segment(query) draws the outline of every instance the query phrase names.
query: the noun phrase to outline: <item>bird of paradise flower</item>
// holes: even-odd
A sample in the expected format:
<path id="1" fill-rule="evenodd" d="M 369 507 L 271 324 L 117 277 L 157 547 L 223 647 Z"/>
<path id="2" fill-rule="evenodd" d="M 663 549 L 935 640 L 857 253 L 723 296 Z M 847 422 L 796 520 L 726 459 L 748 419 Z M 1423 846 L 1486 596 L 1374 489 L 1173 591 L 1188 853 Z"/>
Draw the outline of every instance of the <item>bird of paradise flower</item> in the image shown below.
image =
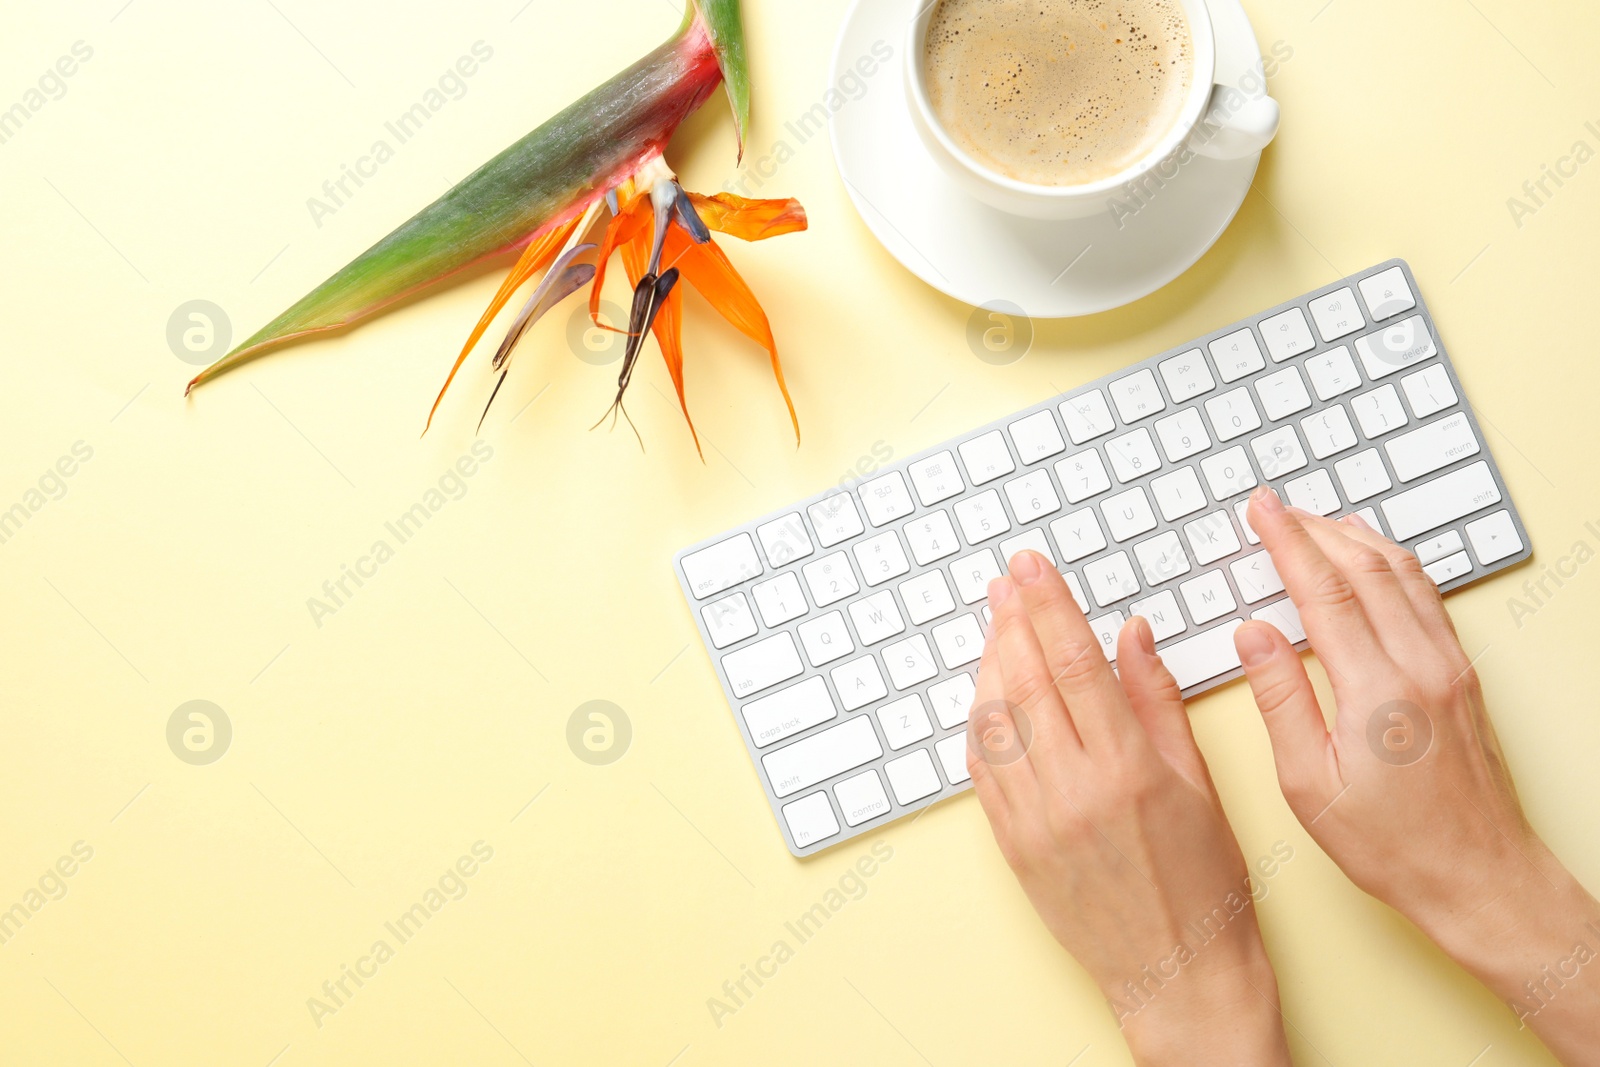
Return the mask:
<path id="1" fill-rule="evenodd" d="M 543 272 L 492 359 L 492 369 L 499 373 L 484 414 L 504 383 L 513 351 L 528 329 L 558 303 L 589 284 L 589 314 L 600 328 L 600 294 L 608 260 L 618 252 L 634 291 L 616 394 L 607 415 L 626 414 L 623 401 L 647 333 L 655 336 L 697 450 L 701 447 L 685 400 L 682 347 L 683 291 L 679 283 L 685 279 L 734 327 L 766 350 L 799 443 L 799 423 L 784 377 L 769 321 L 757 299 L 712 236 L 712 231 L 751 242 L 806 229 L 805 211 L 794 199 L 751 200 L 727 192 L 707 197 L 683 190 L 662 154 L 675 129 L 722 84 L 734 111 L 741 155 L 750 115 L 750 88 L 739 0 L 689 0 L 683 21 L 670 39 L 499 154 L 191 380 L 186 393 L 282 344 L 355 325 L 419 291 L 486 259 L 521 249 L 520 256 L 466 341 L 428 415 L 425 433 L 457 373 L 494 320 L 521 288 Z M 590 239 L 603 213 L 610 216 L 597 240 Z"/>

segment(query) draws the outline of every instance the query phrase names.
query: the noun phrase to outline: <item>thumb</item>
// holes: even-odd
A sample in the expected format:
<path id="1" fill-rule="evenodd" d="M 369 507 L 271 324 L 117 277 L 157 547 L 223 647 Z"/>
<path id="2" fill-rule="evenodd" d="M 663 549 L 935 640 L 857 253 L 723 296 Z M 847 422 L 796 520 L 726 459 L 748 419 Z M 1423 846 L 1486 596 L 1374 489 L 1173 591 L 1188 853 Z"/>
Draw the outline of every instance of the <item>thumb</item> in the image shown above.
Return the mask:
<path id="1" fill-rule="evenodd" d="M 1273 751 L 1280 786 L 1289 805 L 1302 822 L 1321 813 L 1343 788 L 1322 711 L 1299 655 L 1278 629 L 1267 623 L 1256 621 L 1246 623 L 1235 632 L 1234 643 L 1268 732 Z"/>

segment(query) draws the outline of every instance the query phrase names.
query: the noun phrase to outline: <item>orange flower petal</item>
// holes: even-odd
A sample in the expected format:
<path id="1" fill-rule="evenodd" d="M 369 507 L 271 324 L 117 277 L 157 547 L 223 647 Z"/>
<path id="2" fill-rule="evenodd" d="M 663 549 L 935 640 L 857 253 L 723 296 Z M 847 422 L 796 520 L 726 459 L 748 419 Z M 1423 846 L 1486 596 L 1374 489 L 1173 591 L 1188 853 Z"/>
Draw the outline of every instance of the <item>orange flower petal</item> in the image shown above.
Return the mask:
<path id="1" fill-rule="evenodd" d="M 683 358 L 681 342 L 683 291 L 682 286 L 675 286 L 658 312 L 652 330 L 674 385 L 684 415 L 700 457 L 704 460 L 703 451 L 686 404 L 683 373 Z M 621 253 L 625 269 L 632 284 L 636 286 L 647 268 L 654 228 L 646 226 L 639 229 L 631 240 L 622 247 Z M 646 216 L 653 214 L 647 205 Z"/>
<path id="2" fill-rule="evenodd" d="M 780 199 L 754 200 L 725 192 L 709 197 L 690 192 L 689 196 L 698 214 L 710 229 L 749 241 L 754 241 L 806 229 L 808 224 L 804 207 L 795 199 Z"/>
<path id="3" fill-rule="evenodd" d="M 800 440 L 800 430 L 792 399 L 787 389 L 769 322 L 753 293 L 714 241 L 701 245 L 694 244 L 681 229 L 673 227 L 668 230 L 663 262 L 678 267 L 683 275 L 730 324 L 767 350 L 776 380 L 788 408 L 798 444 Z"/>
<path id="4" fill-rule="evenodd" d="M 470 352 L 482 336 L 494 318 L 518 288 L 553 260 L 576 228 L 587 204 L 579 204 L 577 214 L 532 239 L 527 246 L 476 325 L 449 373 L 429 413 L 425 433 L 454 378 Z"/>
<path id="5" fill-rule="evenodd" d="M 596 259 L 597 271 L 591 287 L 590 308 L 591 321 L 598 327 L 616 332 L 627 332 L 601 323 L 599 316 L 601 295 L 608 263 L 613 252 L 620 247 L 626 248 L 653 219 L 649 196 L 635 191 L 631 196 L 624 196 L 619 206 L 619 211 L 609 222 Z"/>

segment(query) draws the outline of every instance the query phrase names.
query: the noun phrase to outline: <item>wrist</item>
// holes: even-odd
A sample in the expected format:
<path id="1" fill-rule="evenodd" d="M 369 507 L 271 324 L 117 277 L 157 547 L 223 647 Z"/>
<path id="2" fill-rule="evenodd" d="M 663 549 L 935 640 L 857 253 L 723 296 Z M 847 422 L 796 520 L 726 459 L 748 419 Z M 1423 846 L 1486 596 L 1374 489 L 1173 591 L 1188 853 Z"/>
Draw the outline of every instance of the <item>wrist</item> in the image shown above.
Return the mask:
<path id="1" fill-rule="evenodd" d="M 1221 946 L 1204 946 L 1153 967 L 1145 967 L 1135 979 L 1107 992 L 1109 1002 L 1139 1067 L 1204 1067 L 1214 1064 L 1230 1067 L 1263 1067 L 1289 1064 L 1275 974 L 1258 934 L 1254 930 L 1248 944 L 1229 946 L 1229 960 L 1204 958 Z"/>

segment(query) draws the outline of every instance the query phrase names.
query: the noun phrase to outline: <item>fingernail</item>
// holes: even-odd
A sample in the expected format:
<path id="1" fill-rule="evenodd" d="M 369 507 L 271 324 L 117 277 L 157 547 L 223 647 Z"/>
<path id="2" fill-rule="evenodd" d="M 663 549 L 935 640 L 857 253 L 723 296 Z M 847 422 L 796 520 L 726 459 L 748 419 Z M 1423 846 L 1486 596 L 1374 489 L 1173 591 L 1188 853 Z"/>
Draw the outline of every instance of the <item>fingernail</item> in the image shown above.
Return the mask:
<path id="1" fill-rule="evenodd" d="M 991 608 L 997 608 L 1009 598 L 1014 590 L 1012 582 L 1005 578 L 997 578 L 990 581 L 987 588 L 988 599 Z"/>
<path id="2" fill-rule="evenodd" d="M 1021 585 L 1032 585 L 1042 577 L 1043 569 L 1040 565 L 1040 556 L 1031 550 L 1025 550 L 1014 555 L 1010 562 L 1010 575 Z"/>
<path id="3" fill-rule="evenodd" d="M 1244 626 L 1235 632 L 1235 643 L 1243 666 L 1248 669 L 1260 667 L 1272 658 L 1274 645 L 1264 626 Z"/>
<path id="4" fill-rule="evenodd" d="M 1284 509 L 1281 501 L 1276 494 L 1270 487 L 1263 485 L 1256 489 L 1252 495 L 1252 500 L 1268 513 L 1281 513 Z"/>
<path id="5" fill-rule="evenodd" d="M 1147 619 L 1142 616 L 1134 616 L 1132 620 L 1135 624 L 1135 636 L 1142 651 L 1148 655 L 1155 655 L 1153 631 Z"/>
<path id="6" fill-rule="evenodd" d="M 1375 532 L 1372 526 L 1358 514 L 1353 513 L 1345 517 L 1344 521 L 1352 525 L 1370 532 Z"/>

